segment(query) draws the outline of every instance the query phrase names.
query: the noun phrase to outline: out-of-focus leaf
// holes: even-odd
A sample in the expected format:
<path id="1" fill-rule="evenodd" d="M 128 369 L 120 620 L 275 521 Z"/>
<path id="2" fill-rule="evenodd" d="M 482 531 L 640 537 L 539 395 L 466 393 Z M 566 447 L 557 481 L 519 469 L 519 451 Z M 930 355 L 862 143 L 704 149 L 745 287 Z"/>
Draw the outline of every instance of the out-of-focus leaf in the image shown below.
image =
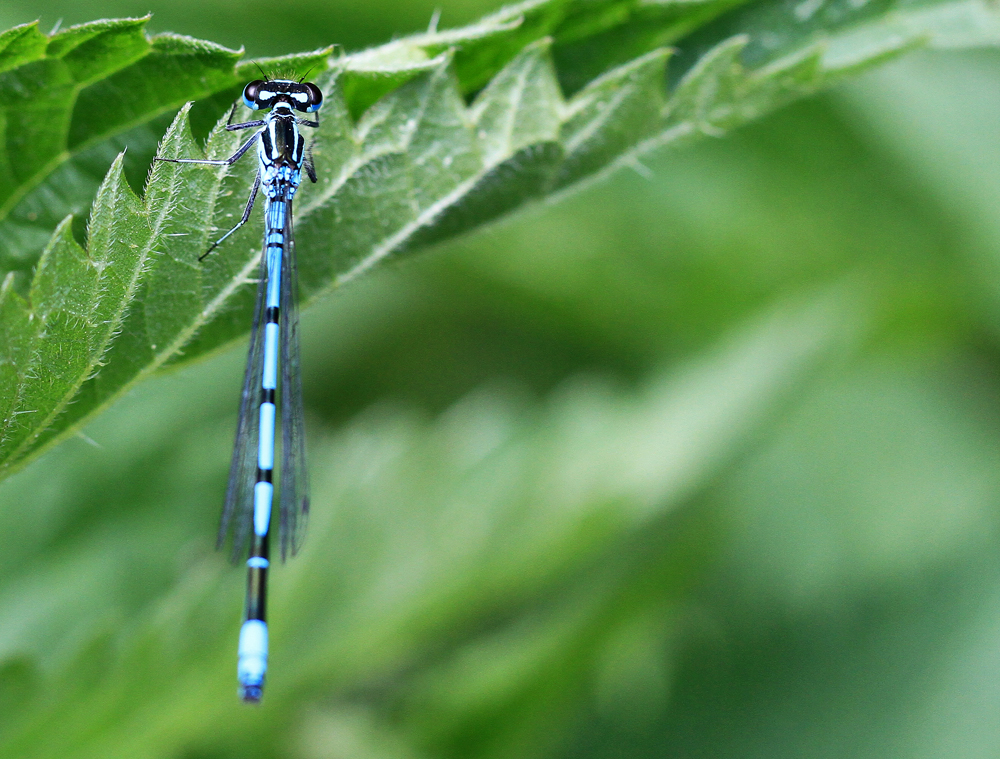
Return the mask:
<path id="1" fill-rule="evenodd" d="M 958 374 L 929 381 L 915 370 L 896 365 L 849 374 L 815 395 L 811 403 L 792 418 L 774 443 L 758 453 L 725 493 L 732 537 L 728 562 L 737 569 L 744 599 L 802 613 L 878 587 L 900 585 L 928 565 L 943 564 L 987 541 L 995 521 L 995 494 L 1000 483 L 994 464 L 1000 451 L 989 424 L 976 418 L 987 409 L 964 408 L 941 391 L 946 387 L 958 397 L 961 388 L 975 380 Z"/>
<path id="2" fill-rule="evenodd" d="M 408 745 L 448 750 L 449 736 L 536 687 L 559 662 L 607 658 L 607 640 L 632 640 L 609 609 L 637 607 L 646 595 L 634 579 L 660 555 L 649 547 L 630 552 L 625 563 L 601 561 L 606 552 L 643 538 L 727 465 L 843 339 L 850 299 L 834 293 L 808 306 L 788 306 L 744 329 L 682 370 L 668 373 L 638 393 L 621 393 L 583 379 L 540 407 L 487 391 L 468 397 L 432 423 L 393 409 L 373 410 L 336 439 L 315 447 L 317 503 L 338 504 L 316 512 L 309 541 L 300 556 L 276 576 L 271 625 L 274 644 L 269 695 L 275 705 L 292 704 L 291 694 L 321 690 L 335 696 L 376 689 L 372 708 L 391 698 L 407 716 Z M 44 674 L 31 685 L 37 699 L 9 712 L 1 750 L 26 756 L 159 755 L 220 739 L 240 745 L 261 735 L 298 732 L 302 717 L 279 708 L 249 714 L 232 696 L 232 649 L 238 617 L 238 576 L 219 584 L 208 538 L 181 550 L 184 518 L 205 521 L 206 474 L 227 455 L 212 410 L 225 388 L 193 384 L 190 376 L 182 392 L 196 391 L 191 414 L 209 417 L 203 430 L 186 422 L 185 481 L 175 478 L 177 460 L 161 455 L 178 440 L 173 414 L 143 414 L 161 422 L 138 435 L 119 425 L 119 441 L 100 455 L 122 498 L 142 505 L 126 512 L 109 505 L 107 484 L 94 480 L 83 493 L 56 488 L 37 514 L 5 510 L 4 525 L 50 545 L 64 557 L 61 566 L 34 576 L 25 563 L 35 549 L 24 542 L 2 560 L 23 575 L 0 588 L 5 607 L 18 613 L 0 644 L 0 658 L 18 657 Z M 489 756 L 493 742 L 549 733 L 557 726 L 526 718 L 520 728 L 485 733 L 472 753 Z M 444 689 L 451 691 L 441 722 L 427 723 L 422 704 Z M 434 675 L 425 668 L 438 659 L 444 639 L 455 641 L 455 665 Z M 571 679 L 551 683 L 556 700 L 570 704 L 579 697 Z M 38 469 L 9 484 L 37 492 L 46 473 Z M 700 554 L 681 551 L 670 558 L 694 572 Z M 53 476 L 78 479 L 79 466 L 69 457 Z M 175 709 L 200 716 L 178 733 Z M 159 503 L 183 493 L 180 512 L 166 513 Z M 493 664 L 467 672 L 464 665 L 490 652 Z M 196 668 L 207 690 L 174 686 L 189 680 Z M 87 694 L 87 719 L 75 728 L 82 688 Z M 116 436 L 108 427 L 91 431 L 107 443 Z M 520 651 L 534 652 L 517 667 L 508 666 Z M 114 726 L 98 734 L 89 729 L 94 720 Z M 73 514 L 89 514 L 78 534 Z M 177 563 L 163 561 L 180 550 Z"/>

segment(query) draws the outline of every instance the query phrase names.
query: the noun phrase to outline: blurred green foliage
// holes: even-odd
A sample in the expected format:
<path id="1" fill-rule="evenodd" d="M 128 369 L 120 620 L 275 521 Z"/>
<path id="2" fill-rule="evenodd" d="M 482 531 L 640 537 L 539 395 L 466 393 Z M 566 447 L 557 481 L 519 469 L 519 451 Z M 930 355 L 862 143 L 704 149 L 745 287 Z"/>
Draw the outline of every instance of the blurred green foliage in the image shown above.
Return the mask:
<path id="1" fill-rule="evenodd" d="M 244 575 L 211 550 L 226 472 L 243 357 L 241 347 L 141 386 L 83 431 L 0 486 L 0 755 L 14 757 L 523 757 L 993 757 L 1000 732 L 1000 540 L 998 532 L 1000 344 L 1000 55 L 985 53 L 911 57 L 821 98 L 800 103 L 720 141 L 650 159 L 646 167 L 371 276 L 302 314 L 315 515 L 304 553 L 274 573 L 272 674 L 264 706 L 249 710 L 235 701 L 234 655 Z M 153 23 L 267 54 L 343 40 L 351 47 L 424 25 L 430 6 L 285 3 L 276 21 L 255 6 L 174 2 Z M 7 2 L 8 23 L 65 14 L 67 23 L 137 11 L 119 4 L 34 4 L 23 12 Z M 443 19 L 459 22 L 484 8 L 445 7 Z"/>

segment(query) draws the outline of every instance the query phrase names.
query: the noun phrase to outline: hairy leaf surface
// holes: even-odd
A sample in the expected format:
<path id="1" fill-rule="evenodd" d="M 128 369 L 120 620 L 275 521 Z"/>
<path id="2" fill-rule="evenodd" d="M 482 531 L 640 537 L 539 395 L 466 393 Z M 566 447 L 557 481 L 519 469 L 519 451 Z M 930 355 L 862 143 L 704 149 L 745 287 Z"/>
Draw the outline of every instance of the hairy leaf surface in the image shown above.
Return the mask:
<path id="1" fill-rule="evenodd" d="M 469 27 L 408 37 L 361 53 L 337 56 L 329 50 L 237 65 L 238 52 L 175 35 L 144 36 L 144 18 L 96 22 L 45 36 L 32 24 L 0 34 L 0 267 L 7 272 L 0 295 L 0 413 L 0 471 L 7 471 L 80 423 L 139 379 L 166 365 L 201 355 L 243 334 L 248 328 L 252 289 L 246 285 L 259 254 L 259 224 L 250 224 L 204 263 L 196 258 L 239 217 L 255 170 L 251 155 L 231 169 L 156 164 L 140 201 L 128 187 L 138 187 L 168 115 L 185 101 L 199 101 L 176 116 L 159 148 L 163 155 L 196 157 L 208 115 L 219 116 L 257 66 L 285 75 L 313 74 L 327 95 L 313 150 L 320 180 L 296 197 L 296 229 L 301 286 L 306 299 L 355 278 L 384 261 L 475 228 L 534 199 L 552 196 L 624 165 L 636 164 L 645 152 L 705 135 L 720 135 L 783 104 L 918 45 L 984 45 L 1000 41 L 1000 24 L 991 6 L 968 0 L 914 5 L 888 2 L 764 3 L 536 0 L 507 8 Z M 233 153 L 242 137 L 216 124 L 203 153 L 217 158 Z M 73 219 L 92 206 L 85 249 L 77 245 Z M 103 175 L 110 158 L 126 143 L 130 150 Z"/>

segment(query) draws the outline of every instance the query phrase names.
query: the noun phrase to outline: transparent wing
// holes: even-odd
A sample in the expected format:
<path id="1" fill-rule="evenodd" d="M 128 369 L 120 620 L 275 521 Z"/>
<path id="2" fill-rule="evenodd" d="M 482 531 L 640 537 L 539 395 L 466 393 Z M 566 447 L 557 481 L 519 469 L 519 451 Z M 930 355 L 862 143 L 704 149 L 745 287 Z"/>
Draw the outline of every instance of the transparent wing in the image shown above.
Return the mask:
<path id="1" fill-rule="evenodd" d="M 257 475 L 259 426 L 260 422 L 259 407 L 263 366 L 264 331 L 261 327 L 267 288 L 267 274 L 266 257 L 262 255 L 246 370 L 244 379 L 229 479 L 217 540 L 217 548 L 221 548 L 232 533 L 232 562 L 240 562 L 249 538 L 253 513 L 253 491 Z"/>
<path id="2" fill-rule="evenodd" d="M 281 555 L 283 560 L 289 555 L 295 555 L 303 542 L 309 514 L 309 492 L 305 452 L 304 418 L 300 366 L 298 296 L 298 283 L 292 220 L 292 208 L 290 200 L 286 205 L 285 224 L 285 249 L 282 261 L 280 335 L 281 357 L 281 433 L 282 437 L 280 491 L 280 535 Z"/>

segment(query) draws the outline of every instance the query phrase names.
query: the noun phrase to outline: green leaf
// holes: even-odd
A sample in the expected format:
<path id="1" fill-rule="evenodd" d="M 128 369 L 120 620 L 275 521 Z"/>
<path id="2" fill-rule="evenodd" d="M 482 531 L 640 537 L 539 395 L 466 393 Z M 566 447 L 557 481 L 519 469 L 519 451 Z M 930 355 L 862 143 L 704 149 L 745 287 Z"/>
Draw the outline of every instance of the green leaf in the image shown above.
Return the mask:
<path id="1" fill-rule="evenodd" d="M 88 149 L 193 99 L 205 97 L 237 81 L 232 70 L 239 54 L 209 43 L 167 34 L 148 40 L 142 30 L 148 18 L 96 22 L 68 29 L 47 38 L 39 34 L 35 24 L 17 28 L 19 47 L 31 48 L 31 61 L 23 51 L 13 66 L 1 59 L 0 90 L 4 97 L 0 109 L 3 139 L 0 143 L 0 265 L 5 269 L 24 269 L 32 263 L 40 235 L 47 235 L 68 212 L 87 211 L 106 167 L 95 177 L 93 167 L 87 167 Z M 41 37 L 44 45 L 24 43 Z"/>
<path id="2" fill-rule="evenodd" d="M 97 373 L 111 341 L 121 329 L 125 310 L 131 304 L 152 254 L 151 237 L 142 205 L 124 182 L 121 159 L 114 164 L 95 201 L 87 252 L 73 240 L 68 219 L 61 225 L 40 259 L 32 284 L 27 305 L 30 311 L 25 329 L 23 304 L 18 304 L 14 324 L 22 326 L 10 344 L 11 348 L 20 343 L 23 350 L 12 358 L 17 361 L 18 381 L 7 387 L 16 389 L 17 407 L 5 415 L 0 435 L 3 447 L 15 458 L 34 446 L 37 439 L 76 396 L 82 384 Z"/>
<path id="3" fill-rule="evenodd" d="M 730 130 L 790 101 L 921 44 L 971 45 L 1000 40 L 1000 24 L 989 7 L 965 1 L 913 7 L 888 3 L 858 5 L 848 0 L 790 8 L 777 0 L 745 6 L 727 2 L 641 4 L 635 1 L 537 0 L 508 8 L 465 29 L 422 34 L 330 61 L 329 50 L 265 61 L 272 70 L 314 71 L 327 96 L 314 151 L 320 182 L 301 188 L 296 210 L 300 282 L 305 299 L 347 282 L 386 260 L 470 230 L 523 205 L 629 164 L 652 149 Z M 12 314 L 6 357 L 31 355 L 34 368 L 22 369 L 7 357 L 0 392 L 7 401 L 0 444 L 0 470 L 9 471 L 160 367 L 199 356 L 237 338 L 248 329 L 252 293 L 247 283 L 259 254 L 259 224 L 250 224 L 201 264 L 198 255 L 239 217 L 255 169 L 251 156 L 234 167 L 155 166 L 140 204 L 125 191 L 124 177 L 140 172 L 152 150 L 149 130 L 182 101 L 201 97 L 219 113 L 255 64 L 235 65 L 238 53 L 172 34 L 146 39 L 142 19 L 95 22 L 48 37 L 43 51 L 33 26 L 4 35 L 12 67 L 0 75 L 1 111 L 6 136 L 0 160 L 2 263 L 9 270 L 28 272 L 39 233 L 53 227 L 55 236 L 37 267 L 27 303 L 16 300 L 25 280 L 6 280 L 3 312 Z M 119 159 L 91 216 L 87 254 L 73 250 L 67 212 L 81 212 L 88 204 L 96 165 L 126 134 L 137 139 L 143 159 L 131 169 Z M 199 106 L 181 111 L 159 149 L 166 155 L 201 155 L 188 132 Z M 109 321 L 78 316 L 64 293 L 74 287 L 101 299 Z M 93 285 L 83 274 L 85 260 L 130 273 L 113 287 Z M 241 135 L 224 131 L 220 121 L 208 141 L 206 156 L 223 157 L 234 152 Z M 64 354 L 73 358 L 51 372 L 38 363 Z M 668 41 L 682 51 L 667 77 Z"/>

